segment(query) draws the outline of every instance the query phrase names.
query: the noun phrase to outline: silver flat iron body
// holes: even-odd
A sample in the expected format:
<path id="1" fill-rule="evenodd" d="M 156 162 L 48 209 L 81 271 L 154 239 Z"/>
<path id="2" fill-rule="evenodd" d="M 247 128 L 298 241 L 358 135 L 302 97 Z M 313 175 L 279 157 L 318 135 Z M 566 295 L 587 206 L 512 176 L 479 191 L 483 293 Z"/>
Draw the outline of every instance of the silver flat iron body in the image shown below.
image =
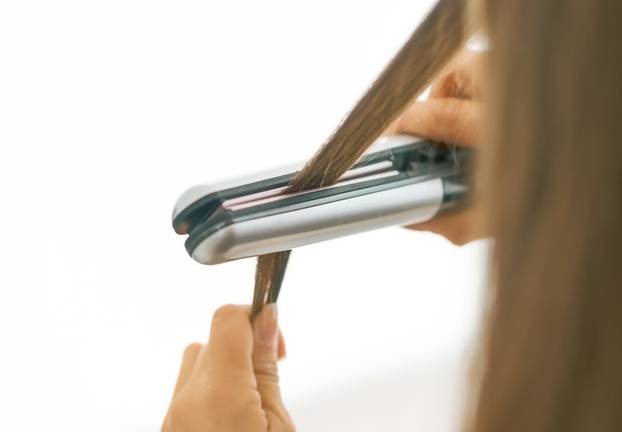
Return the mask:
<path id="1" fill-rule="evenodd" d="M 465 171 L 470 154 L 469 150 L 452 147 L 446 148 L 412 136 L 399 135 L 383 138 L 356 164 L 334 185 L 292 194 L 282 193 L 301 166 L 291 167 L 217 185 L 203 185 L 192 187 L 179 198 L 173 212 L 173 227 L 178 234 L 187 234 L 186 249 L 193 258 L 202 264 L 213 264 L 290 249 L 347 235 L 395 225 L 405 225 L 430 220 L 441 212 L 465 204 L 468 189 Z"/>

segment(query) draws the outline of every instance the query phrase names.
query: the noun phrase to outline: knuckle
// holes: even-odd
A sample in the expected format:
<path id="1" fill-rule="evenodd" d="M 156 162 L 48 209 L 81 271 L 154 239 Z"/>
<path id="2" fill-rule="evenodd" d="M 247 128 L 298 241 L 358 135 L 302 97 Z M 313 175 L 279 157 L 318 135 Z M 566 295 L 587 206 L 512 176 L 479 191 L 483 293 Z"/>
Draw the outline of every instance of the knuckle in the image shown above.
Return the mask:
<path id="1" fill-rule="evenodd" d="M 456 71 L 452 71 L 445 75 L 443 79 L 442 85 L 443 93 L 447 96 L 451 96 L 455 94 L 457 87 L 459 79 L 459 75 Z"/>
<path id="2" fill-rule="evenodd" d="M 255 362 L 254 365 L 255 370 L 255 374 L 257 381 L 261 381 L 262 383 L 266 383 L 272 384 L 278 386 L 280 378 L 279 377 L 277 364 L 275 362 L 267 361 L 261 362 Z"/>
<path id="3" fill-rule="evenodd" d="M 441 75 L 433 82 L 431 90 L 432 94 L 436 97 L 442 97 L 447 96 L 449 88 L 451 87 L 452 78 L 453 74 L 452 72 L 446 72 Z"/>

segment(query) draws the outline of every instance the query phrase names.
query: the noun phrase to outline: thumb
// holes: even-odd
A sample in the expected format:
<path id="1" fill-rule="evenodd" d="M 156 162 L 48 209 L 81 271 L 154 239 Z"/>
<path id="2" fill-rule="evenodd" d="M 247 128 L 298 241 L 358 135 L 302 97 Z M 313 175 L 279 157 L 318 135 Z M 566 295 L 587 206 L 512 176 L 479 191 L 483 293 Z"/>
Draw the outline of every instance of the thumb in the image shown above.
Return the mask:
<path id="1" fill-rule="evenodd" d="M 279 333 L 278 322 L 278 313 L 276 304 L 272 303 L 265 306 L 256 317 L 253 323 L 253 329 L 254 341 L 252 359 L 254 372 L 257 383 L 257 388 L 261 396 L 262 404 L 267 416 L 270 432 L 292 430 L 292 422 L 283 404 L 280 391 L 277 362 L 278 358 Z"/>

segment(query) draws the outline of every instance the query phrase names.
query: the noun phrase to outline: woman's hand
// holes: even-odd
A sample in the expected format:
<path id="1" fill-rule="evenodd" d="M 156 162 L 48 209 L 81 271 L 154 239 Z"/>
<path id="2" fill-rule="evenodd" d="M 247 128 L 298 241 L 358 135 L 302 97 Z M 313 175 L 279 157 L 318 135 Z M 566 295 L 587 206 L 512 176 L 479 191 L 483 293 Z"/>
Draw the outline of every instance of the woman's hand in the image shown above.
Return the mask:
<path id="1" fill-rule="evenodd" d="M 296 430 L 281 400 L 277 367 L 277 360 L 285 355 L 284 344 L 277 323 L 277 309 L 275 304 L 269 304 L 259 313 L 252 326 L 249 319 L 250 308 L 245 306 L 224 306 L 217 310 L 213 318 L 209 341 L 206 345 L 192 344 L 186 348 L 172 401 L 162 427 L 162 432 L 287 432 Z"/>
<path id="2" fill-rule="evenodd" d="M 482 54 L 471 51 L 464 51 L 452 62 L 432 85 L 428 99 L 424 101 L 416 101 L 397 119 L 388 131 L 390 133 L 407 133 L 446 143 L 470 147 L 477 147 L 479 142 L 481 109 L 480 89 L 477 80 L 479 64 Z M 442 235 L 455 244 L 461 245 L 478 238 L 485 237 L 481 229 L 481 207 L 475 202 L 467 209 L 458 213 L 442 215 L 432 220 L 407 227 L 412 229 L 430 231 Z"/>

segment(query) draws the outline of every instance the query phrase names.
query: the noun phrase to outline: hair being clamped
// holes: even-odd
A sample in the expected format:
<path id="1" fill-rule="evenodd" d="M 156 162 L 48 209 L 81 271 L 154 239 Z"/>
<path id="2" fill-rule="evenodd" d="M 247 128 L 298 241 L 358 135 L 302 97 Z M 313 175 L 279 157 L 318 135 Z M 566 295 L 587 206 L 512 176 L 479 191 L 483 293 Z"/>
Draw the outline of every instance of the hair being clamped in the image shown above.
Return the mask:
<path id="1" fill-rule="evenodd" d="M 193 258 L 202 264 L 214 264 L 257 255 L 265 257 L 257 277 L 261 285 L 275 287 L 266 292 L 269 301 L 276 301 L 290 250 L 300 246 L 388 226 L 410 224 L 430 220 L 438 214 L 466 203 L 469 181 L 467 173 L 471 151 L 465 148 L 447 147 L 407 135 L 385 136 L 377 142 L 373 152 L 365 155 L 333 185 L 297 192 L 285 192 L 300 167 L 291 167 L 267 174 L 233 181 L 219 185 L 201 185 L 191 188 L 178 199 L 173 215 L 173 225 L 178 234 L 188 234 L 186 249 Z"/>
<path id="2" fill-rule="evenodd" d="M 248 179 L 234 180 L 222 185 L 202 185 L 193 187 L 180 197 L 174 211 L 173 224 L 178 234 L 188 234 L 186 249 L 196 261 L 206 264 L 215 264 L 241 258 L 274 253 L 321 241 L 388 226 L 409 224 L 429 220 L 440 212 L 454 207 L 464 201 L 468 186 L 468 179 L 465 173 L 470 153 L 468 149 L 442 146 L 408 135 L 387 136 L 378 141 L 376 151 L 364 156 L 333 185 L 299 192 L 284 192 L 298 170 L 293 167 Z M 271 266 L 283 265 L 282 261 L 275 260 Z M 270 277 L 270 273 L 263 272 L 261 277 Z M 283 276 L 277 272 L 277 282 Z"/>
<path id="3" fill-rule="evenodd" d="M 340 236 L 387 226 L 419 222 L 431 219 L 441 210 L 458 204 L 467 192 L 463 166 L 469 151 L 442 147 L 411 137 L 393 138 L 384 149 L 361 158 L 365 152 L 401 113 L 427 86 L 463 43 L 465 36 L 465 0 L 439 0 L 433 9 L 324 145 L 301 170 L 286 172 L 245 184 L 236 183 L 219 188 L 200 186 L 189 190 L 178 201 L 173 216 L 173 223 L 177 233 L 190 235 L 186 243 L 187 251 L 198 261 L 210 264 L 259 254 L 251 316 L 255 316 L 266 302 L 276 302 L 285 272 L 291 248 Z"/>

